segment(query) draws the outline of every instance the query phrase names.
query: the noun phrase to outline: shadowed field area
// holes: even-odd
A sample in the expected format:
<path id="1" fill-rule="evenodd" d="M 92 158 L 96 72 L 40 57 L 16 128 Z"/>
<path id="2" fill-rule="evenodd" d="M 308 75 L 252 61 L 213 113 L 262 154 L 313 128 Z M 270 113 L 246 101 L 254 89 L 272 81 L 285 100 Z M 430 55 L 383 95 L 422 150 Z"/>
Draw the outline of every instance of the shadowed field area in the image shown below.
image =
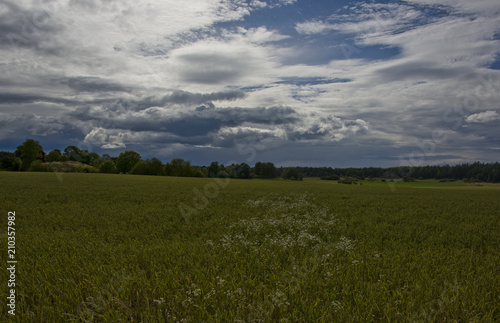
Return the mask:
<path id="1" fill-rule="evenodd" d="M 17 275 L 16 282 L 16 316 L 11 321 L 128 322 L 195 322 L 242 321 L 246 322 L 423 321 L 491 322 L 500 320 L 500 189 L 494 185 L 479 187 L 446 183 L 402 183 L 394 185 L 343 185 L 331 182 L 303 181 L 228 180 L 222 184 L 213 179 L 92 174 L 17 173 L 0 172 L 1 229 L 2 262 L 7 267 L 7 212 L 15 211 Z M 1 289 L 0 320 L 7 319 L 7 283 Z M 8 271 L 2 270 L 2 282 L 8 281 Z"/>

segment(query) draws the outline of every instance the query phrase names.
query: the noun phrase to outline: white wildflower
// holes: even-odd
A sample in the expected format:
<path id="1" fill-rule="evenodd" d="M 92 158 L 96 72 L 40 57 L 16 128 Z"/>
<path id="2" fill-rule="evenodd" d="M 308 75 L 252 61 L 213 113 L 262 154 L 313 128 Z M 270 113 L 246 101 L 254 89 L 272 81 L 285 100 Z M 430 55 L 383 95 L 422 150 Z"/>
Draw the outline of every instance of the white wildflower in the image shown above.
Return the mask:
<path id="1" fill-rule="evenodd" d="M 339 302 L 335 301 L 331 301 L 333 302 L 331 303 L 334 310 L 336 312 L 343 309 L 343 305 Z"/>
<path id="2" fill-rule="evenodd" d="M 160 300 L 153 299 L 153 302 L 159 305 L 163 304 L 165 303 L 165 299 L 163 298 L 158 299 Z"/>
<path id="3" fill-rule="evenodd" d="M 354 250 L 354 242 L 351 240 L 345 237 L 341 237 L 340 241 L 337 243 L 336 248 L 336 249 L 341 250 L 348 252 L 350 252 Z"/>

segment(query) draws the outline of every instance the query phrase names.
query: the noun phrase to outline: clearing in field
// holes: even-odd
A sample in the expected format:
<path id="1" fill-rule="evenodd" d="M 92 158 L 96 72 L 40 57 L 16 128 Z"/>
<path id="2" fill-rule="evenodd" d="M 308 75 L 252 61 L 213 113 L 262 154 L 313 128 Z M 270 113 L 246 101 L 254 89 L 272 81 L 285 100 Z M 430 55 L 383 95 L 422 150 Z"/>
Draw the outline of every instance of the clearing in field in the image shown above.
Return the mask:
<path id="1" fill-rule="evenodd" d="M 72 322 L 314 322 L 422 321 L 500 322 L 500 191 L 498 186 L 456 187 L 428 183 L 424 189 L 412 185 L 356 186 L 314 181 L 295 182 L 255 180 L 231 180 L 222 187 L 212 179 L 85 174 L 17 173 L 1 172 L 2 245 L 7 246 L 6 216 L 9 211 L 16 211 L 17 275 L 15 321 Z M 7 287 L 4 282 L 0 315 L 2 320 L 7 319 Z M 187 217 L 180 213 L 180 205 L 196 210 Z M 2 270 L 2 282 L 8 281 L 8 271 Z M 4 266 L 7 260 L 7 251 L 1 253 Z"/>

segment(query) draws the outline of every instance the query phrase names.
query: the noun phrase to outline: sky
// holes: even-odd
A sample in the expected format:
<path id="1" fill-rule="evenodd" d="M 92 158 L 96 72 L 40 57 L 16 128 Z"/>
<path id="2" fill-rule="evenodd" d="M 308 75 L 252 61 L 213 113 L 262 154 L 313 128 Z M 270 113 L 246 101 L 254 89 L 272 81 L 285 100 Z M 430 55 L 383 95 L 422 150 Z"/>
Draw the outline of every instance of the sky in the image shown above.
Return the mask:
<path id="1" fill-rule="evenodd" d="M 197 165 L 209 165 L 213 160 L 225 164 L 238 163 L 273 162 L 276 166 L 379 167 L 435 165 L 500 161 L 500 4 L 498 0 L 325 1 L 321 0 L 115 0 L 3 0 L 0 4 L 0 151 L 12 151 L 27 138 L 38 140 L 46 152 L 72 145 L 101 154 L 116 156 L 127 149 L 139 152 L 143 158 L 156 157 L 165 162 L 178 157 Z"/>

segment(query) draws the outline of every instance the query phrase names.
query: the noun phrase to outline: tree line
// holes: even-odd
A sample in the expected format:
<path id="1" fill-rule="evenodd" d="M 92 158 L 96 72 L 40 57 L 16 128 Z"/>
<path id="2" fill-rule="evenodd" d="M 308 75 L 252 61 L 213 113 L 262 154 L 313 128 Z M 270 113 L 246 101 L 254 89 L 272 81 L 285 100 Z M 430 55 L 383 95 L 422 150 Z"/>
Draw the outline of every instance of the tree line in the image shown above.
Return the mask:
<path id="1" fill-rule="evenodd" d="M 297 171 L 307 177 L 319 177 L 325 179 L 329 179 L 336 180 L 340 178 L 348 178 L 366 180 L 374 179 L 378 178 L 392 180 L 400 179 L 406 181 L 432 179 L 443 180 L 463 180 L 467 182 L 485 182 L 496 183 L 500 182 L 500 163 L 486 163 L 476 162 L 474 163 L 465 163 L 452 166 L 448 165 L 434 166 L 424 166 L 412 167 L 408 166 L 385 168 L 370 167 L 364 168 L 338 168 L 324 167 L 320 168 L 312 167 L 296 167 Z"/>
<path id="2" fill-rule="evenodd" d="M 246 179 L 253 178 L 276 178 L 282 175 L 272 163 L 258 163 L 252 168 L 247 163 L 226 165 L 214 162 L 209 166 L 194 166 L 188 161 L 178 158 L 164 164 L 158 158 L 142 159 L 140 154 L 134 151 L 124 151 L 117 157 L 112 157 L 108 154 L 101 155 L 72 145 L 66 147 L 63 151 L 55 149 L 46 154 L 39 142 L 28 138 L 24 143 L 18 146 L 15 152 L 0 152 L 0 168 L 9 171 L 54 171 L 55 164 L 67 162 L 77 162 L 90 167 L 75 167 L 76 171 L 89 172 L 111 173 L 189 177 L 225 177 Z M 289 179 L 300 179 L 293 177 Z"/>
<path id="3" fill-rule="evenodd" d="M 24 143 L 18 146 L 15 152 L 0 152 L 0 168 L 9 171 L 54 171 L 54 164 L 73 161 L 89 167 L 78 167 L 75 171 L 147 175 L 193 177 L 222 177 L 246 179 L 255 178 L 271 179 L 280 177 L 293 180 L 301 180 L 305 177 L 315 177 L 327 180 L 351 179 L 362 180 L 387 179 L 391 180 L 400 179 L 407 181 L 418 179 L 461 180 L 469 182 L 500 182 L 500 163 L 483 163 L 477 162 L 470 164 L 466 163 L 458 165 L 380 168 L 375 167 L 361 168 L 303 167 L 284 167 L 278 168 L 271 162 L 258 162 L 252 167 L 245 163 L 226 165 L 213 162 L 208 166 L 193 166 L 190 162 L 178 158 L 164 164 L 158 158 L 142 159 L 140 154 L 134 151 L 124 151 L 117 157 L 112 157 L 108 154 L 101 155 L 70 145 L 63 150 L 55 149 L 46 154 L 39 142 L 28 138 Z"/>

